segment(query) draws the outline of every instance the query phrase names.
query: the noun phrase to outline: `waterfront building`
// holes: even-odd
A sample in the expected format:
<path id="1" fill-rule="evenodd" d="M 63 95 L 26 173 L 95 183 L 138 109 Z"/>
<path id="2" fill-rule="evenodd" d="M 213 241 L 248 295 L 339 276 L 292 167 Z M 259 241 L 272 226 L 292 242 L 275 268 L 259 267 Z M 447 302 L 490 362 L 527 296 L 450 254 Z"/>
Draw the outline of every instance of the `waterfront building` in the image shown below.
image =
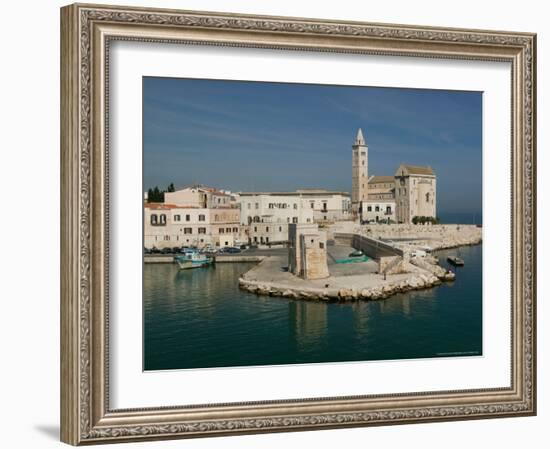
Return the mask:
<path id="1" fill-rule="evenodd" d="M 349 195 L 344 192 L 336 192 L 319 189 L 303 189 L 292 192 L 243 192 L 239 193 L 240 203 L 240 224 L 249 243 L 260 244 L 267 244 L 286 243 L 288 239 L 288 225 L 300 223 L 318 223 L 331 222 L 352 219 Z"/>
<path id="2" fill-rule="evenodd" d="M 411 223 L 415 216 L 437 217 L 436 174 L 430 166 L 420 166 L 405 164 L 401 164 L 393 176 L 368 176 L 368 148 L 361 129 L 359 129 L 355 140 L 352 146 L 352 207 L 355 215 L 360 217 L 361 221 L 372 222 L 388 222 Z"/>
<path id="3" fill-rule="evenodd" d="M 225 191 L 210 187 L 201 185 L 196 185 L 194 186 L 188 187 L 172 192 L 165 192 L 164 197 L 164 202 L 169 204 L 184 205 L 207 208 L 228 207 L 233 203 L 230 192 Z"/>
<path id="4" fill-rule="evenodd" d="M 149 248 L 157 248 L 189 246 L 202 247 L 206 246 L 219 247 L 232 246 L 240 242 L 240 210 L 236 206 L 229 193 L 205 186 L 192 186 L 173 192 L 165 192 L 165 203 L 144 203 L 144 247 Z"/>
<path id="5" fill-rule="evenodd" d="M 395 208 L 396 210 L 395 193 L 395 180 L 393 176 L 370 176 L 368 183 L 368 195 L 367 200 L 362 202 L 361 208 L 363 221 L 372 222 L 387 222 L 396 221 Z"/>

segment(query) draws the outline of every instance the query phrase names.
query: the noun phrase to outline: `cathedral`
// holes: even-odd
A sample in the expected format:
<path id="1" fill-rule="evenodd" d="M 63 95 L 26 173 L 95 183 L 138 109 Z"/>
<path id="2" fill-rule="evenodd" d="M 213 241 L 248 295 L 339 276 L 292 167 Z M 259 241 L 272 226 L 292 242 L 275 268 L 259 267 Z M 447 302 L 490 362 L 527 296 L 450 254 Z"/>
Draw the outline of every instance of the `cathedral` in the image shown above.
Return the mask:
<path id="1" fill-rule="evenodd" d="M 416 166 L 401 163 L 393 176 L 368 176 L 368 148 L 361 129 L 359 129 L 354 143 L 352 147 L 352 208 L 354 215 L 364 222 L 381 222 L 412 223 L 414 217 L 429 217 L 436 218 L 436 174 L 430 166 Z"/>

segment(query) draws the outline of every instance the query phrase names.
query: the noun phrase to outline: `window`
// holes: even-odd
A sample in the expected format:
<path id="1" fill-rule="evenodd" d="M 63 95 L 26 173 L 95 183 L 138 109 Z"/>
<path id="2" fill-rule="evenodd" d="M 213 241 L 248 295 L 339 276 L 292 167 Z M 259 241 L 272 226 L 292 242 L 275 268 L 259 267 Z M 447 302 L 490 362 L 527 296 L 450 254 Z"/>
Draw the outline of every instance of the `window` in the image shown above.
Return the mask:
<path id="1" fill-rule="evenodd" d="M 292 220 L 293 223 L 298 223 L 298 217 L 293 217 Z"/>
<path id="2" fill-rule="evenodd" d="M 198 229 L 198 233 L 201 234 L 206 234 L 206 228 L 202 227 L 199 227 Z"/>
<path id="3" fill-rule="evenodd" d="M 231 229 L 229 226 L 227 229 L 226 227 L 226 232 L 229 233 L 231 233 Z"/>
<path id="4" fill-rule="evenodd" d="M 259 203 L 255 203 L 255 209 L 259 209 Z"/>
<path id="5" fill-rule="evenodd" d="M 192 228 L 184 228 L 184 234 L 192 234 Z"/>
<path id="6" fill-rule="evenodd" d="M 269 227 L 266 227 L 266 232 L 269 232 Z"/>
<path id="7" fill-rule="evenodd" d="M 269 241 L 269 237 L 266 237 L 265 240 L 267 244 Z"/>
<path id="8" fill-rule="evenodd" d="M 234 227 L 233 230 L 234 233 L 238 233 L 238 228 L 236 227 Z"/>
<path id="9" fill-rule="evenodd" d="M 310 223 L 311 220 L 309 218 L 305 221 L 308 223 Z"/>
<path id="10" fill-rule="evenodd" d="M 310 201 L 310 206 L 313 210 L 315 204 L 313 200 L 311 203 Z"/>
<path id="11" fill-rule="evenodd" d="M 164 238 L 165 241 L 169 241 L 170 240 L 170 236 L 169 235 L 165 235 Z"/>
<path id="12" fill-rule="evenodd" d="M 283 227 L 279 226 L 279 232 L 282 232 L 282 228 Z"/>
<path id="13" fill-rule="evenodd" d="M 368 206 L 367 209 L 368 212 L 371 212 L 372 210 L 372 206 Z"/>
<path id="14" fill-rule="evenodd" d="M 426 202 L 429 202 L 430 200 L 430 193 L 426 193 Z"/>
<path id="15" fill-rule="evenodd" d="M 324 243 L 323 242 L 319 242 L 319 245 L 320 249 L 324 249 Z"/>
<path id="16" fill-rule="evenodd" d="M 158 224 L 157 219 L 158 221 L 158 218 L 156 214 L 152 214 L 150 218 L 151 224 L 152 225 L 156 225 Z"/>
<path id="17" fill-rule="evenodd" d="M 165 225 L 166 223 L 166 216 L 165 214 L 161 214 L 160 217 L 160 225 Z"/>
<path id="18" fill-rule="evenodd" d="M 181 216 L 179 215 L 174 215 L 174 221 L 177 222 L 181 221 Z"/>
<path id="19" fill-rule="evenodd" d="M 215 221 L 218 221 L 219 219 L 219 217 L 216 213 L 215 217 Z"/>
<path id="20" fill-rule="evenodd" d="M 199 216 L 199 221 L 205 221 L 205 215 L 201 214 Z"/>
<path id="21" fill-rule="evenodd" d="M 254 227 L 254 232 L 257 232 L 257 227 Z"/>
<path id="22" fill-rule="evenodd" d="M 186 221 L 190 221 L 190 216 L 188 213 L 186 216 Z"/>
<path id="23" fill-rule="evenodd" d="M 375 211 L 378 212 L 380 211 L 380 208 L 377 204 L 375 207 Z"/>
<path id="24" fill-rule="evenodd" d="M 220 228 L 219 230 L 219 234 L 224 234 L 224 228 Z"/>
<path id="25" fill-rule="evenodd" d="M 251 203 L 247 203 L 247 208 L 250 209 L 251 209 Z"/>

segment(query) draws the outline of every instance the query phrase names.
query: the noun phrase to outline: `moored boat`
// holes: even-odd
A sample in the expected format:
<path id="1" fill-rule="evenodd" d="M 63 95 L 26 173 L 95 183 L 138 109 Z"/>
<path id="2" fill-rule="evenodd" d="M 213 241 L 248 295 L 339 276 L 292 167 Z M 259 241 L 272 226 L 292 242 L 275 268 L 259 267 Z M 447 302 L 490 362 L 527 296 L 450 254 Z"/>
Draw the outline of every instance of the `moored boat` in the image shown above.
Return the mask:
<path id="1" fill-rule="evenodd" d="M 464 260 L 459 257 L 455 256 L 448 256 L 447 259 L 450 264 L 457 266 L 463 266 L 464 264 Z"/>
<path id="2" fill-rule="evenodd" d="M 207 266 L 213 263 L 213 259 L 205 254 L 201 254 L 196 250 L 185 250 L 182 256 L 175 256 L 174 259 L 178 265 L 180 269 L 198 268 Z"/>

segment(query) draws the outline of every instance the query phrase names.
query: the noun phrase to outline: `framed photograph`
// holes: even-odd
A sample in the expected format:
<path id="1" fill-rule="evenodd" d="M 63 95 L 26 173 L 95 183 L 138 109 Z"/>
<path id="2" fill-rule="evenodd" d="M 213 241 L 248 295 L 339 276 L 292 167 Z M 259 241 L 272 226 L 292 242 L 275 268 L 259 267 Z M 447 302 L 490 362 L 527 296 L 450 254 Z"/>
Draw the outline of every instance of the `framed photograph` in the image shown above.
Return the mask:
<path id="1" fill-rule="evenodd" d="M 61 241 L 61 440 L 72 445 L 534 415 L 536 411 L 536 229 L 536 119 L 536 35 L 528 33 L 444 28 L 77 4 L 61 8 Z"/>

